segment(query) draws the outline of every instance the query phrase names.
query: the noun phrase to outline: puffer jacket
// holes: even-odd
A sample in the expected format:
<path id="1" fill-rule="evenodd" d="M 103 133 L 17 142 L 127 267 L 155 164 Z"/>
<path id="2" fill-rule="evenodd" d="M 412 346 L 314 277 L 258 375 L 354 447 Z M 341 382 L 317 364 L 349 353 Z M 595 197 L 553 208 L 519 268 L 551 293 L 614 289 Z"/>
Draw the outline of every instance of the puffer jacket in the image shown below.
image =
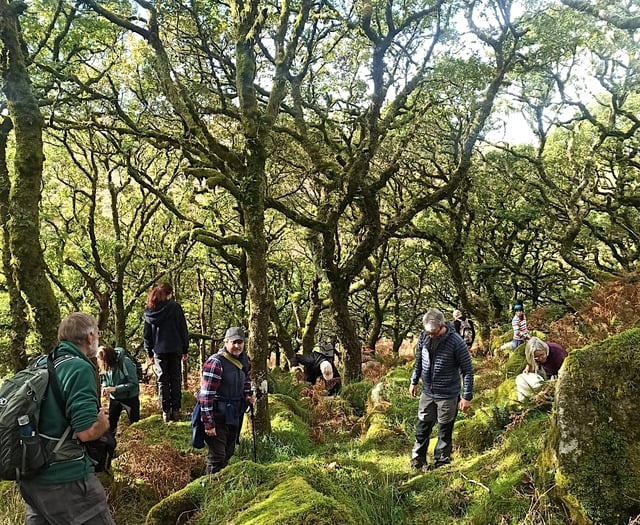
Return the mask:
<path id="1" fill-rule="evenodd" d="M 456 397 L 460 395 L 460 374 L 462 373 L 464 384 L 462 396 L 465 400 L 471 401 L 473 394 L 474 371 L 469 352 L 467 346 L 451 324 L 446 323 L 447 332 L 441 337 L 433 358 L 433 364 L 429 352 L 432 343 L 432 339 L 427 332 L 422 332 L 419 338 L 416 349 L 416 358 L 411 378 L 411 385 L 417 385 L 419 380 L 422 379 L 422 393 L 434 399 L 447 399 Z"/>

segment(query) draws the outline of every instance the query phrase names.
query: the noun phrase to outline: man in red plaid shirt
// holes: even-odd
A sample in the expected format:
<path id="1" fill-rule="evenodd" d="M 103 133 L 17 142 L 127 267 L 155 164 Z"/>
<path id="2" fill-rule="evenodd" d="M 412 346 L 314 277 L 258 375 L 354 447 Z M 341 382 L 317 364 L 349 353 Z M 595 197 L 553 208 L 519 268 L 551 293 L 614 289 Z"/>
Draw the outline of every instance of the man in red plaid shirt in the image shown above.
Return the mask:
<path id="1" fill-rule="evenodd" d="M 239 440 L 244 411 L 248 403 L 255 403 L 251 381 L 251 364 L 244 349 L 246 336 L 241 327 L 231 327 L 226 331 L 223 348 L 204 363 L 200 390 L 198 394 L 198 400 L 201 406 L 201 417 L 205 430 L 205 441 L 208 447 L 207 464 L 207 473 L 211 474 L 219 471 L 227 465 L 234 452 L 236 444 Z"/>

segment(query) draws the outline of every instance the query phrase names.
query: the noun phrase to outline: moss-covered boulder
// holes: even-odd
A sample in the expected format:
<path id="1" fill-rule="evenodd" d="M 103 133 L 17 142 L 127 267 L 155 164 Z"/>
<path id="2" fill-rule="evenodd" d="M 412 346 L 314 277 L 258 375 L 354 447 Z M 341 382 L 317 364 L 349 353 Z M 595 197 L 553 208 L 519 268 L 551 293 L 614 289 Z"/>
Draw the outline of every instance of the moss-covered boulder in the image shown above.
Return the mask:
<path id="1" fill-rule="evenodd" d="M 557 494 L 571 511 L 573 523 L 594 523 L 612 525 L 625 524 L 640 513 L 640 420 L 637 409 L 640 386 L 640 329 L 633 329 L 570 353 L 561 372 L 556 391 L 556 405 L 550 434 L 551 460 L 555 462 L 555 479 Z"/>
<path id="2" fill-rule="evenodd" d="M 267 524 L 302 525 L 330 525 L 338 523 L 348 525 L 362 524 L 362 516 L 358 514 L 357 504 L 336 483 L 332 483 L 326 470 L 313 462 L 294 462 L 260 465 L 249 462 L 239 462 L 224 469 L 217 474 L 201 477 L 157 504 L 148 513 L 145 525 L 164 525 L 186 523 L 197 525 L 216 523 L 240 525 Z"/>
<path id="3" fill-rule="evenodd" d="M 248 508 L 239 513 L 231 523 L 235 525 L 257 525 L 267 523 L 276 523 L 280 525 L 332 525 L 339 523 L 346 525 L 353 525 L 357 523 L 348 507 L 317 491 L 309 485 L 306 480 L 301 477 L 296 476 L 285 480 L 268 493 L 264 499 L 257 501 Z"/>
<path id="4" fill-rule="evenodd" d="M 456 447 L 463 449 L 467 455 L 471 452 L 479 453 L 493 446 L 495 439 L 499 436 L 510 421 L 510 406 L 490 406 L 480 410 L 476 410 L 471 417 L 459 414 L 455 427 L 454 442 Z"/>
<path id="5" fill-rule="evenodd" d="M 513 351 L 509 350 L 507 364 L 506 362 L 505 369 L 506 377 L 509 378 L 515 379 L 516 376 L 522 372 L 526 365 L 525 349 L 525 345 L 520 345 Z"/>

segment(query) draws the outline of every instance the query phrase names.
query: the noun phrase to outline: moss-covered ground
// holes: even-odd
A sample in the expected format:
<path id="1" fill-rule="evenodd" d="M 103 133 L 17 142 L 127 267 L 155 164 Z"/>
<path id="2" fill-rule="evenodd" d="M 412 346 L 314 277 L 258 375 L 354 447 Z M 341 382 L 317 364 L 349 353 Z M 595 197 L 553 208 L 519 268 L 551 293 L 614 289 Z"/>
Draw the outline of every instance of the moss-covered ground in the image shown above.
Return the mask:
<path id="1" fill-rule="evenodd" d="M 190 523 L 269 524 L 425 524 L 565 523 L 563 511 L 545 497 L 546 488 L 536 486 L 534 465 L 543 451 L 550 414 L 548 408 L 516 404 L 514 390 L 503 383 L 514 382 L 508 371 L 517 354 L 477 361 L 478 388 L 472 411 L 458 416 L 454 437 L 455 451 L 453 464 L 436 470 L 416 472 L 409 467 L 409 455 L 414 433 L 417 401 L 407 394 L 411 365 L 394 368 L 375 386 L 367 381 L 349 386 L 340 398 L 324 397 L 322 391 L 291 391 L 270 394 L 270 406 L 273 430 L 272 435 L 259 438 L 256 444 L 258 463 L 252 461 L 253 445 L 250 427 L 245 427 L 239 448 L 229 467 L 216 475 L 198 477 L 156 504 L 145 519 L 148 524 Z M 274 382 L 287 390 L 286 380 L 276 378 Z M 174 436 L 179 445 L 183 437 Z M 175 425 L 157 425 L 162 429 Z"/>

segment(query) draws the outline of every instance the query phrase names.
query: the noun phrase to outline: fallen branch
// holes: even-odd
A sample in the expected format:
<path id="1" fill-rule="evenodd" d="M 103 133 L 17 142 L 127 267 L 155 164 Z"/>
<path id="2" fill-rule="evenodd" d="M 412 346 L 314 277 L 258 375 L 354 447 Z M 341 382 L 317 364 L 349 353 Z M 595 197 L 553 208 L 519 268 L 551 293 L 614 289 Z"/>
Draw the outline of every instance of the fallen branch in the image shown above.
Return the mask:
<path id="1" fill-rule="evenodd" d="M 478 485 L 490 493 L 491 492 L 490 488 L 480 482 L 477 481 L 469 478 L 463 474 L 461 473 L 459 474 L 467 481 L 475 484 Z"/>

